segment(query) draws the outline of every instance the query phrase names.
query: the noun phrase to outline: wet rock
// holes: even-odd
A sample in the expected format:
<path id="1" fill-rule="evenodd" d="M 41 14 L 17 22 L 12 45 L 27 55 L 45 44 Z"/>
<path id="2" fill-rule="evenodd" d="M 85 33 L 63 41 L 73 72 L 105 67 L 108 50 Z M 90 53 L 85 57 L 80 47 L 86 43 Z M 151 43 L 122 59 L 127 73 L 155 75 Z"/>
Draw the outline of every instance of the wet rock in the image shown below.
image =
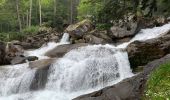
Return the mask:
<path id="1" fill-rule="evenodd" d="M 101 38 L 108 42 L 109 43 L 114 42 L 111 40 L 113 39 L 109 37 L 107 31 L 104 31 L 94 30 L 90 32 L 87 34 L 91 34 L 99 38 Z"/>
<path id="2" fill-rule="evenodd" d="M 87 20 L 84 20 L 80 22 L 73 25 L 69 25 L 66 29 L 65 32 L 70 34 L 71 37 L 76 38 L 82 38 L 84 34 L 94 29 L 94 27 L 91 21 L 86 19 Z"/>
<path id="3" fill-rule="evenodd" d="M 131 21 L 129 22 L 125 22 L 121 25 L 111 27 L 109 32 L 109 36 L 113 39 L 121 39 L 127 37 L 132 37 L 137 33 L 139 32 L 141 28 L 140 24 L 136 22 Z"/>
<path id="4" fill-rule="evenodd" d="M 0 41 L 0 65 L 2 65 L 6 63 L 5 58 L 6 53 L 5 50 L 6 48 L 6 44 L 5 43 Z"/>
<path id="5" fill-rule="evenodd" d="M 38 57 L 34 56 L 29 56 L 25 58 L 29 61 L 33 61 L 38 60 Z"/>
<path id="6" fill-rule="evenodd" d="M 168 55 L 160 59 L 153 61 L 149 63 L 144 67 L 144 71 L 137 75 L 130 78 L 124 80 L 119 83 L 105 88 L 95 92 L 85 95 L 78 97 L 72 100 L 141 100 L 145 90 L 146 84 L 149 74 L 157 68 L 162 64 L 166 63 L 170 61 L 170 55 Z"/>
<path id="7" fill-rule="evenodd" d="M 16 56 L 18 57 L 14 57 L 10 62 L 12 65 L 19 64 L 26 63 L 26 58 L 23 56 Z"/>
<path id="8" fill-rule="evenodd" d="M 60 45 L 55 48 L 52 50 L 48 51 L 45 55 L 45 56 L 52 57 L 52 58 L 57 57 L 57 58 L 60 57 L 64 56 L 66 53 L 73 49 L 77 49 L 76 48 L 89 45 L 90 44 L 83 43 L 79 43 L 77 44 L 70 44 Z"/>
<path id="9" fill-rule="evenodd" d="M 56 59 L 41 59 L 43 60 L 32 61 L 34 62 L 29 62 L 29 67 L 32 69 L 47 69 L 45 68 L 52 64 L 52 62 Z"/>
<path id="10" fill-rule="evenodd" d="M 101 38 L 99 38 L 93 35 L 85 35 L 84 37 L 85 43 L 96 44 L 103 44 L 107 43 L 107 41 Z"/>
<path id="11" fill-rule="evenodd" d="M 10 42 L 8 43 L 7 44 L 6 49 L 6 53 L 5 58 L 8 63 L 13 63 L 14 65 L 16 60 L 16 64 L 22 61 L 21 58 L 23 56 L 24 50 L 20 45 L 15 45 L 15 43 Z"/>
<path id="12" fill-rule="evenodd" d="M 36 62 L 31 62 L 29 63 L 29 67 L 33 69 L 36 69 L 36 73 L 35 74 L 34 79 L 31 84 L 30 86 L 30 90 L 36 90 L 43 89 L 45 86 L 47 81 L 47 77 L 49 68 L 53 62 L 55 60 L 53 59 L 42 59 L 44 60 L 34 61 Z"/>
<path id="13" fill-rule="evenodd" d="M 93 30 L 92 31 L 85 33 L 81 39 L 71 38 L 71 42 L 74 43 L 84 43 L 97 44 L 101 44 L 112 43 L 113 42 L 111 38 L 107 35 L 107 31 L 103 31 Z"/>
<path id="14" fill-rule="evenodd" d="M 170 35 L 168 34 L 166 35 L 156 39 L 152 39 L 144 41 L 136 41 L 130 44 L 129 45 L 127 48 L 128 56 L 129 54 L 129 59 L 132 69 L 136 68 L 138 66 L 142 66 L 155 59 L 158 59 L 164 56 L 169 53 L 170 53 Z"/>
<path id="15" fill-rule="evenodd" d="M 40 47 L 40 45 L 35 43 L 36 44 L 31 43 L 23 42 L 22 41 L 20 45 L 24 48 L 24 50 L 32 49 L 36 49 Z"/>
<path id="16" fill-rule="evenodd" d="M 22 45 L 24 49 L 35 49 L 40 47 L 44 44 L 48 42 L 59 42 L 60 38 L 62 37 L 62 33 L 58 33 L 55 29 L 53 29 L 50 27 L 40 27 L 38 32 L 37 34 L 33 36 L 29 36 L 25 38 L 25 39 L 21 41 L 21 47 Z"/>

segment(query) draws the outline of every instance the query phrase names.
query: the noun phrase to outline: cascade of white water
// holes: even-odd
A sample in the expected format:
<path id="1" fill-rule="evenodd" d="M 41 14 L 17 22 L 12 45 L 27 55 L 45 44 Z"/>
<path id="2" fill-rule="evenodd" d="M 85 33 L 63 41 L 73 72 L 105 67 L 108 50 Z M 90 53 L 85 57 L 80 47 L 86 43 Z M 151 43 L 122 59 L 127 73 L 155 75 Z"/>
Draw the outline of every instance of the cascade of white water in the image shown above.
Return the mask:
<path id="1" fill-rule="evenodd" d="M 128 57 L 127 57 L 126 53 L 120 52 L 108 45 L 103 46 L 101 45 L 96 45 L 94 46 L 81 47 L 80 49 L 73 50 L 68 53 L 61 59 L 57 61 L 53 65 L 50 69 L 50 74 L 46 89 L 57 90 L 66 92 L 70 92 L 70 93 L 78 91 L 84 91 L 96 88 L 102 88 L 109 85 L 113 84 L 113 82 L 116 82 L 127 77 L 129 77 L 132 75 L 128 61 Z M 121 72 L 126 72 L 124 73 Z"/>
<path id="2" fill-rule="evenodd" d="M 150 39 L 157 38 L 165 34 L 170 31 L 170 23 L 168 24 L 166 24 L 160 27 L 149 28 L 147 29 L 143 29 L 134 37 L 128 42 L 121 44 L 116 47 L 120 48 L 126 48 L 128 45 L 136 40 L 143 41 Z"/>
<path id="3" fill-rule="evenodd" d="M 30 85 L 32 80 L 33 80 L 35 72 L 36 71 L 28 68 L 28 63 L 24 63 L 26 64 L 22 64 L 10 66 L 2 66 L 0 69 L 0 96 L 5 96 L 18 93 L 28 92 L 30 87 L 29 87 Z"/>
<path id="4" fill-rule="evenodd" d="M 7 91 L 11 91 L 4 94 L 4 90 L 0 90 L 2 96 L 0 96 L 0 100 L 55 100 L 70 100 L 75 97 L 79 96 L 86 93 L 92 92 L 107 86 L 112 85 L 124 79 L 133 75 L 130 68 L 127 54 L 125 51 L 121 51 L 120 48 L 126 48 L 128 44 L 136 40 L 145 40 L 149 39 L 156 38 L 166 33 L 170 30 L 170 24 L 167 24 L 163 26 L 150 29 L 145 29 L 140 32 L 129 42 L 120 45 L 116 47 L 115 46 L 107 45 L 97 45 L 82 47 L 79 48 L 71 51 L 67 53 L 64 57 L 57 60 L 52 65 L 49 70 L 48 75 L 48 80 L 45 89 L 38 91 L 27 91 L 27 88 L 24 89 L 20 88 L 23 91 L 19 92 L 17 91 L 18 94 L 14 94 L 17 92 L 10 92 L 16 90 L 9 90 Z M 3 72 L 0 71 L 2 74 L 0 74 L 0 80 L 2 79 L 7 80 L 8 78 L 3 75 L 3 74 L 8 75 L 10 72 L 7 70 Z M 31 80 L 31 78 L 25 76 L 25 78 L 20 78 L 22 79 L 21 84 L 24 84 L 25 80 Z M 45 48 L 43 47 L 42 52 L 44 52 L 37 55 L 43 55 L 45 50 L 49 51 Z M 63 36 L 64 40 L 66 40 L 68 35 Z M 33 52 L 37 53 L 42 51 L 37 50 Z M 0 89 L 3 89 L 3 85 L 1 85 Z M 16 86 L 11 85 L 11 89 Z M 24 73 L 29 72 L 27 69 Z M 54 46 L 50 46 L 50 50 Z M 18 73 L 19 71 L 20 70 L 15 71 Z M 8 87 L 5 84 L 4 87 Z M 21 86 L 25 88 L 25 85 Z M 63 40 L 60 41 L 62 44 Z M 22 93 L 20 92 L 25 91 Z"/>
<path id="5" fill-rule="evenodd" d="M 60 41 L 60 43 L 69 43 L 69 37 L 70 37 L 68 33 L 64 33 Z"/>

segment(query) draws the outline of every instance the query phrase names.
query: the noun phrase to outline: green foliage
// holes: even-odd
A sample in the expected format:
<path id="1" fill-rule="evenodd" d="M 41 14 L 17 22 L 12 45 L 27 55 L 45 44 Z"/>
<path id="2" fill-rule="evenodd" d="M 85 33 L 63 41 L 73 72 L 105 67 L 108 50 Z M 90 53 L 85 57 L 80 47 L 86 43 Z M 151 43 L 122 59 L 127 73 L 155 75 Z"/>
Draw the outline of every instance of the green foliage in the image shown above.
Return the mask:
<path id="1" fill-rule="evenodd" d="M 170 62 L 165 64 L 164 64 L 160 66 L 157 70 L 152 73 L 147 83 L 147 88 L 145 96 L 145 98 L 143 99 L 148 100 L 169 100 L 170 98 Z"/>
<path id="2" fill-rule="evenodd" d="M 22 30 L 21 34 L 32 35 L 36 34 L 37 32 L 38 34 L 39 26 L 32 26 L 27 28 L 26 28 Z"/>
<path id="3" fill-rule="evenodd" d="M 34 35 L 38 33 L 39 27 L 40 26 L 31 26 L 30 28 L 26 28 L 21 31 L 23 32 L 14 32 L 0 33 L 0 41 L 4 41 L 8 42 L 14 40 L 22 40 L 26 38 L 28 36 Z"/>
<path id="4" fill-rule="evenodd" d="M 112 25 L 113 24 L 104 23 L 102 24 L 96 24 L 96 29 L 101 30 L 108 30 Z"/>
<path id="5" fill-rule="evenodd" d="M 14 32 L 9 32 L 7 33 L 0 33 L 0 41 L 4 41 L 8 42 L 14 40 L 20 40 L 24 38 L 24 35 L 22 33 Z"/>
<path id="6" fill-rule="evenodd" d="M 169 17 L 170 13 L 170 8 L 169 10 L 170 6 L 170 0 L 157 0 L 157 10 L 156 15 L 160 15 L 164 16 Z"/>
<path id="7" fill-rule="evenodd" d="M 104 2 L 105 4 L 104 0 L 94 0 L 96 1 L 92 0 L 81 0 L 79 5 L 78 8 L 78 19 L 81 20 L 85 19 L 86 18 L 95 19 L 96 18 L 99 11 L 104 7 Z"/>

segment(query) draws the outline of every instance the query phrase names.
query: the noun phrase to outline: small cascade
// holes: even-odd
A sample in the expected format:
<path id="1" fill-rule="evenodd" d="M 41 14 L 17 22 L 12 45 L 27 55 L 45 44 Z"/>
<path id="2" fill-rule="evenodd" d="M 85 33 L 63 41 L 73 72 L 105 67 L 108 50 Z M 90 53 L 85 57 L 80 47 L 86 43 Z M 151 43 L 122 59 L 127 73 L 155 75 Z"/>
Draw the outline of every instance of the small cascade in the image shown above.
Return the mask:
<path id="1" fill-rule="evenodd" d="M 70 37 L 68 33 L 64 33 L 61 40 L 60 39 L 60 43 L 69 43 L 69 37 Z"/>
<path id="2" fill-rule="evenodd" d="M 168 32 L 170 31 L 170 23 L 168 24 L 166 24 L 160 27 L 149 28 L 147 29 L 143 29 L 134 37 L 128 42 L 121 44 L 116 47 L 120 48 L 125 48 L 131 43 L 137 40 L 140 41 L 144 41 L 150 39 L 157 38 L 164 35 Z"/>
<path id="3" fill-rule="evenodd" d="M 96 91 L 100 89 L 114 84 L 126 78 L 133 76 L 133 74 L 131 71 L 128 58 L 127 52 L 122 50 L 122 48 L 126 48 L 128 44 L 136 40 L 144 41 L 145 40 L 159 37 L 167 33 L 170 29 L 170 24 L 167 24 L 161 27 L 157 27 L 150 29 L 144 29 L 139 32 L 130 42 L 124 43 L 117 46 L 109 45 L 94 45 L 83 47 L 76 49 L 72 50 L 66 54 L 61 58 L 56 60 L 50 67 L 48 71 L 48 76 L 46 85 L 43 90 L 31 91 L 30 92 L 29 87 L 35 75 L 36 70 L 28 68 L 28 63 L 24 64 L 12 66 L 4 66 L 0 67 L 0 100 L 58 100 L 70 100 L 78 96 L 91 92 Z M 69 39 L 69 35 L 65 32 L 60 42 L 61 43 L 48 43 L 47 45 L 43 46 L 39 49 L 31 51 L 26 51 L 27 55 L 31 55 L 40 57 L 42 59 L 45 53 L 50 50 L 59 45 L 67 44 Z"/>

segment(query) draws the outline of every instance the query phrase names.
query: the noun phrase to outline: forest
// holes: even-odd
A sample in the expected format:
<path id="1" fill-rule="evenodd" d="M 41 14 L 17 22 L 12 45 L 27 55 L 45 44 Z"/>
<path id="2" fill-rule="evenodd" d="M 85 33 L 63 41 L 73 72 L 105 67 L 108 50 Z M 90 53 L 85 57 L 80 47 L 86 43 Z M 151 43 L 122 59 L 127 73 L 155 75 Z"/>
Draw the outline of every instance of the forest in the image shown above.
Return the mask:
<path id="1" fill-rule="evenodd" d="M 151 17 L 160 15 L 163 16 L 167 16 L 170 12 L 168 8 L 170 7 L 169 3 L 170 1 L 168 0 L 1 0 L 0 3 L 0 33 L 1 37 L 6 37 L 5 41 L 10 39 L 6 38 L 10 36 L 7 35 L 11 35 L 12 37 L 16 37 L 12 35 L 14 34 L 21 35 L 22 32 L 23 34 L 30 33 L 26 31 L 30 31 L 32 32 L 37 31 L 39 27 L 44 25 L 50 27 L 55 28 L 60 31 L 66 26 L 73 23 L 80 21 L 84 19 L 90 19 L 95 23 L 97 27 L 101 28 L 106 28 L 112 25 L 114 21 L 116 21 L 123 18 L 124 16 L 128 16 L 129 14 L 133 14 L 138 17 Z"/>

